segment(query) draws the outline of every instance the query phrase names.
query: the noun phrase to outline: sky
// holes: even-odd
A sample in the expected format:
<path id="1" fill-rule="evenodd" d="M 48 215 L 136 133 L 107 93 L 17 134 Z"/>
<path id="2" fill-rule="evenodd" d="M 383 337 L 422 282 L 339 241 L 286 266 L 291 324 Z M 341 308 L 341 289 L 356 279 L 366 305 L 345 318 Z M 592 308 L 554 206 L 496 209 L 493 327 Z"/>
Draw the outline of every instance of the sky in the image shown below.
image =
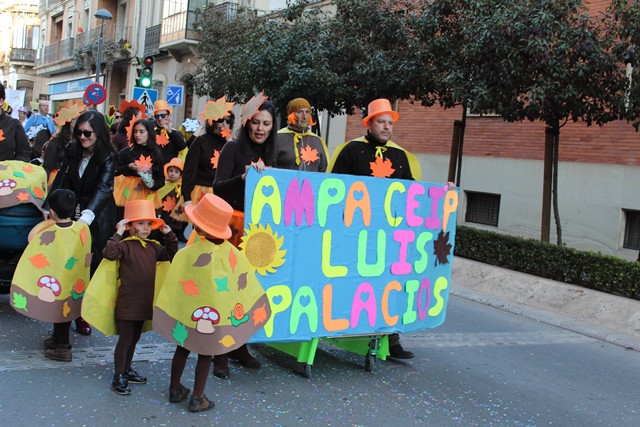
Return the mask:
<path id="1" fill-rule="evenodd" d="M 273 10 L 282 9 L 286 7 L 286 0 L 270 0 L 270 10 Z"/>

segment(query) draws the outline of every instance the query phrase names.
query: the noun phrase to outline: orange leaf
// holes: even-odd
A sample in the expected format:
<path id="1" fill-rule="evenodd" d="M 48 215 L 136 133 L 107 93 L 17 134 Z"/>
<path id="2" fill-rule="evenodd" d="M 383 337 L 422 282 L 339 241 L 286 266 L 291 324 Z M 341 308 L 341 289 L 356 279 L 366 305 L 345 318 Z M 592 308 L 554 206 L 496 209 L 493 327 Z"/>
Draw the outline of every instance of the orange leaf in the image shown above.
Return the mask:
<path id="1" fill-rule="evenodd" d="M 25 164 L 22 168 L 23 171 L 27 173 L 29 173 L 33 172 L 33 167 L 29 164 Z"/>
<path id="2" fill-rule="evenodd" d="M 231 137 L 231 129 L 227 128 L 223 128 L 220 133 L 222 137 L 227 138 L 227 139 Z"/>
<path id="3" fill-rule="evenodd" d="M 235 270 L 235 268 L 237 264 L 237 258 L 235 253 L 232 248 L 231 250 L 230 248 L 229 255 L 229 260 L 233 273 Z"/>
<path id="4" fill-rule="evenodd" d="M 80 236 L 82 244 L 85 245 L 86 241 L 87 241 L 87 237 L 86 228 L 82 228 L 80 231 Z"/>
<path id="5" fill-rule="evenodd" d="M 217 169 L 219 156 L 219 150 L 214 150 L 212 157 L 211 156 L 210 162 L 213 166 L 214 169 Z"/>
<path id="6" fill-rule="evenodd" d="M 166 134 L 166 130 L 163 129 L 160 134 L 156 135 L 156 144 L 161 147 L 163 148 L 168 145 L 169 141 L 167 136 Z"/>
<path id="7" fill-rule="evenodd" d="M 151 158 L 151 156 L 145 156 L 141 154 L 139 158 L 133 162 L 138 165 L 142 170 L 149 170 L 152 168 L 153 164 Z"/>
<path id="8" fill-rule="evenodd" d="M 190 296 L 199 295 L 200 293 L 198 288 L 198 284 L 195 281 L 191 280 L 188 280 L 184 281 L 178 281 L 182 284 L 183 290 L 185 294 Z"/>
<path id="9" fill-rule="evenodd" d="M 372 176 L 385 178 L 386 177 L 390 177 L 395 170 L 392 166 L 391 160 L 387 159 L 383 159 L 378 156 L 374 162 L 370 162 L 370 168 L 372 172 Z"/>
<path id="10" fill-rule="evenodd" d="M 267 319 L 267 315 L 265 305 L 264 303 L 261 307 L 256 308 L 253 314 L 254 326 L 259 325 L 257 324 L 264 323 Z"/>
<path id="11" fill-rule="evenodd" d="M 0 131 L 0 141 L 1 141 L 5 140 L 4 133 L 4 132 L 1 128 Z"/>
<path id="12" fill-rule="evenodd" d="M 318 152 L 316 149 L 312 148 L 308 145 L 306 146 L 300 150 L 300 155 L 303 161 L 305 161 L 307 165 L 311 164 L 319 159 Z"/>
<path id="13" fill-rule="evenodd" d="M 176 201 L 175 197 L 171 196 L 167 196 L 163 202 L 162 201 L 162 205 L 163 211 L 170 212 L 174 209 L 176 205 Z"/>
<path id="14" fill-rule="evenodd" d="M 16 198 L 21 201 L 25 201 L 28 200 L 30 194 L 27 192 L 16 193 Z"/>
<path id="15" fill-rule="evenodd" d="M 128 142 L 129 146 L 132 146 L 133 144 L 133 138 L 132 134 L 133 132 L 133 128 L 135 124 L 135 120 L 131 120 L 129 126 L 126 127 L 126 135 Z"/>
<path id="16" fill-rule="evenodd" d="M 224 95 L 218 99 L 214 103 L 214 101 L 209 100 L 205 106 L 205 110 L 199 113 L 201 117 L 205 120 L 209 120 L 214 121 L 224 117 L 228 115 L 234 104 L 226 101 L 226 97 Z"/>
<path id="17" fill-rule="evenodd" d="M 85 110 L 85 106 L 76 103 L 67 108 L 62 108 L 58 113 L 54 120 L 57 125 L 63 125 L 64 123 L 72 121 L 73 119 L 77 117 Z"/>
<path id="18" fill-rule="evenodd" d="M 47 258 L 44 254 L 37 254 L 32 257 L 27 259 L 32 263 L 32 265 L 36 268 L 43 268 L 49 266 L 50 264 Z"/>

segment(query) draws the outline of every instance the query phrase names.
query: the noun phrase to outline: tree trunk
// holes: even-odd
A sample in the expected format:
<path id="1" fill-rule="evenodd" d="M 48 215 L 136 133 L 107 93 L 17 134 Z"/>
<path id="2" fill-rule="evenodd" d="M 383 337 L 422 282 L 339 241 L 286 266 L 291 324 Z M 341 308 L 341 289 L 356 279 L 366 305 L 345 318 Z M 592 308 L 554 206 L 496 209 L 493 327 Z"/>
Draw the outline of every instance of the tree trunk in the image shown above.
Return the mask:
<path id="1" fill-rule="evenodd" d="M 457 174 L 458 166 L 458 162 L 460 139 L 462 122 L 458 120 L 454 120 L 454 126 L 453 135 L 451 145 L 450 157 L 448 173 L 447 182 L 455 182 Z M 459 186 L 458 182 L 455 184 Z"/>
<path id="2" fill-rule="evenodd" d="M 549 242 L 550 230 L 551 197 L 552 185 L 553 163 L 553 156 L 554 136 L 556 132 L 552 127 L 547 127 L 545 130 L 545 145 L 543 173 L 542 211 L 541 218 L 541 241 Z"/>
<path id="3" fill-rule="evenodd" d="M 553 155 L 553 202 L 554 218 L 556 226 L 557 236 L 557 245 L 562 245 L 562 232 L 559 214 L 558 203 L 558 172 L 559 150 L 559 130 L 554 134 Z"/>

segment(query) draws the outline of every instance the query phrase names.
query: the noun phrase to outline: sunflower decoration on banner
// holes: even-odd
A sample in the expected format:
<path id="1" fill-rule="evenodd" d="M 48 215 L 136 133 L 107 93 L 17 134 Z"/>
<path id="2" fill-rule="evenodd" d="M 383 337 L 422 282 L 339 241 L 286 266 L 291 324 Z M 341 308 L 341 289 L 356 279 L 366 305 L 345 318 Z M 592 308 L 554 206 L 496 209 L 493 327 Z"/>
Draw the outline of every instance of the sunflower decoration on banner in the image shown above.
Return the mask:
<path id="1" fill-rule="evenodd" d="M 59 111 L 57 116 L 53 119 L 57 126 L 61 126 L 68 122 L 70 122 L 76 118 L 80 116 L 81 113 L 85 111 L 85 106 L 76 103 L 69 107 L 63 108 Z"/>
<path id="2" fill-rule="evenodd" d="M 246 123 L 246 122 L 256 115 L 259 111 L 259 107 L 269 98 L 264 95 L 264 90 L 258 94 L 253 96 L 248 102 L 243 105 L 241 115 L 241 122 L 243 127 Z"/>

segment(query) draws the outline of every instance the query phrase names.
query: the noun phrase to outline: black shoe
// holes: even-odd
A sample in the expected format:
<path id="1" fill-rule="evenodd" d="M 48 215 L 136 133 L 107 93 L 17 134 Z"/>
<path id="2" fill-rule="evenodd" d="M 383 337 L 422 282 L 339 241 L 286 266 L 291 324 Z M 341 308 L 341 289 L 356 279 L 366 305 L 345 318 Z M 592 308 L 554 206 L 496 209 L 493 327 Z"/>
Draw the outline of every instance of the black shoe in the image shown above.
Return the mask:
<path id="1" fill-rule="evenodd" d="M 228 363 L 228 354 L 218 355 L 213 357 L 213 373 L 216 377 L 224 379 L 229 377 L 230 373 Z"/>
<path id="2" fill-rule="evenodd" d="M 111 384 L 111 389 L 116 393 L 120 395 L 130 395 L 131 391 L 128 386 L 128 382 L 123 374 L 114 374 L 113 380 Z"/>
<path id="3" fill-rule="evenodd" d="M 390 357 L 398 359 L 411 359 L 415 357 L 414 353 L 410 351 L 404 350 L 403 347 L 399 344 L 397 344 L 389 348 L 390 356 Z"/>
<path id="4" fill-rule="evenodd" d="M 169 399 L 170 403 L 177 403 L 182 401 L 188 397 L 190 392 L 190 389 L 180 384 L 178 389 L 174 389 L 176 390 L 170 388 Z"/>
<path id="5" fill-rule="evenodd" d="M 56 344 L 56 347 L 54 348 L 45 349 L 44 352 L 45 357 L 54 360 L 68 362 L 72 361 L 72 345 Z"/>
<path id="6" fill-rule="evenodd" d="M 192 412 L 200 412 L 212 409 L 215 405 L 213 401 L 208 400 L 208 398 L 203 394 L 202 398 L 198 398 L 192 395 L 188 406 L 188 410 Z"/>
<path id="7" fill-rule="evenodd" d="M 141 375 L 136 371 L 132 368 L 130 368 L 125 371 L 124 376 L 128 383 L 137 384 L 146 384 L 147 382 L 147 378 Z"/>

